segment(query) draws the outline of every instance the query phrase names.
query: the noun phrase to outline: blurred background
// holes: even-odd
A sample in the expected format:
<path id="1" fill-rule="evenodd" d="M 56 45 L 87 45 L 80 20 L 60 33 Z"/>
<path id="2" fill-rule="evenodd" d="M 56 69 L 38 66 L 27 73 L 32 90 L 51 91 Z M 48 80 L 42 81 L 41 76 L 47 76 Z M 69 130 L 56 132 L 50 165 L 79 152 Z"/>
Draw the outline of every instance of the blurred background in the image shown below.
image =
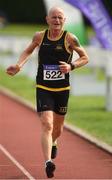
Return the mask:
<path id="1" fill-rule="evenodd" d="M 38 50 L 36 49 L 25 66 L 17 76 L 12 78 L 5 74 L 5 69 L 10 65 L 16 63 L 21 53 L 31 40 L 36 31 L 39 31 L 47 28 L 45 18 L 49 9 L 53 6 L 58 6 L 64 9 L 67 20 L 66 19 L 65 29 L 71 32 L 77 36 L 81 44 L 86 50 L 89 56 L 89 63 L 84 68 L 80 68 L 71 73 L 71 90 L 70 107 L 67 119 L 72 123 L 80 127 L 101 138 L 105 137 L 105 141 L 112 144 L 112 139 L 107 138 L 107 132 L 109 137 L 111 135 L 112 129 L 112 124 L 111 120 L 112 114 L 112 49 L 112 0 L 101 0 L 97 1 L 87 0 L 83 1 L 83 0 L 37 0 L 28 1 L 26 0 L 22 1 L 22 0 L 17 1 L 13 0 L 8 1 L 6 0 L 1 0 L 0 3 L 0 85 L 10 89 L 16 93 L 28 99 L 35 104 L 35 100 L 34 98 L 35 94 L 34 90 L 35 86 L 35 78 L 37 70 L 38 63 L 37 56 Z M 77 58 L 77 54 L 74 53 L 74 57 L 72 58 Z M 30 89 L 29 84 L 31 87 Z"/>

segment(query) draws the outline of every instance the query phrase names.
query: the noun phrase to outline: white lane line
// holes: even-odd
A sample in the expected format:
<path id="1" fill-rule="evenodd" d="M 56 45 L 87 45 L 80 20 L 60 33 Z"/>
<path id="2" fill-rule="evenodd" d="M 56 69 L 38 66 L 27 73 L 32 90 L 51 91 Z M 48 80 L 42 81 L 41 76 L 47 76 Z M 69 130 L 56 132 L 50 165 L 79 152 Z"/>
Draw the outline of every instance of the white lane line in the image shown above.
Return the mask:
<path id="1" fill-rule="evenodd" d="M 29 178 L 27 179 L 33 180 L 37 180 L 22 166 L 9 152 L 2 146 L 4 145 L 0 144 L 0 150 L 13 162 L 22 172 L 24 174 Z"/>

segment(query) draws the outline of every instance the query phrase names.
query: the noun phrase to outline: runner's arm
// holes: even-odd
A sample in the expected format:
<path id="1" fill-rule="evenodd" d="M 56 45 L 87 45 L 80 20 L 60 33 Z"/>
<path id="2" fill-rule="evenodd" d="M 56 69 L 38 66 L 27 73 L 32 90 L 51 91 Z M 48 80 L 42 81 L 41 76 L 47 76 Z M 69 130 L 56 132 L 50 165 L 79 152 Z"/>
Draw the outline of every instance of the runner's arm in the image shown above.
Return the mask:
<path id="1" fill-rule="evenodd" d="M 19 60 L 18 60 L 17 64 L 19 67 L 20 69 L 27 61 L 29 56 L 31 55 L 35 48 L 39 46 L 41 39 L 40 33 L 36 33 L 32 40 L 32 41 L 29 45 L 22 53 L 20 56 Z"/>
<path id="2" fill-rule="evenodd" d="M 73 70 L 73 69 L 81 67 L 88 63 L 89 59 L 87 54 L 85 50 L 80 44 L 78 40 L 74 35 L 70 34 L 68 37 L 69 44 L 69 48 L 71 51 L 75 51 L 79 56 L 79 58 L 75 60 L 74 59 L 71 63 L 71 70 Z"/>
<path id="3" fill-rule="evenodd" d="M 70 33 L 68 33 L 66 40 L 66 45 L 68 49 L 71 53 L 74 51 L 79 55 L 79 58 L 73 61 L 69 64 L 63 61 L 60 61 L 60 69 L 62 73 L 66 73 L 71 72 L 69 71 L 76 69 L 74 68 L 78 68 L 82 66 L 83 66 L 88 63 L 88 56 L 86 52 L 83 47 L 81 47 L 79 42 L 77 38 L 75 37 L 77 36 L 75 36 Z"/>
<path id="4" fill-rule="evenodd" d="M 38 47 L 41 42 L 42 33 L 36 33 L 32 40 L 32 41 L 29 45 L 22 53 L 20 56 L 19 60 L 18 60 L 16 65 L 12 65 L 7 68 L 6 70 L 7 74 L 12 75 L 12 76 L 18 73 L 25 63 L 27 62 L 28 58 L 32 53 L 36 47 Z"/>

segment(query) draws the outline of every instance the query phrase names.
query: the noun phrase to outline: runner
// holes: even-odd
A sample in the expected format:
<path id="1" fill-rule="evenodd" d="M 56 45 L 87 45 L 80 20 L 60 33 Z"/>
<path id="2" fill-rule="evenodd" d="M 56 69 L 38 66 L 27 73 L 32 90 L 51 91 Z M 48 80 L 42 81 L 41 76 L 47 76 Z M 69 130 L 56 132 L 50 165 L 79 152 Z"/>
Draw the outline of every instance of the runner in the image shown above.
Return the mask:
<path id="1" fill-rule="evenodd" d="M 52 178 L 54 175 L 54 171 L 56 167 L 53 161 L 57 154 L 57 140 L 62 133 L 65 116 L 67 112 L 67 107 L 68 103 L 70 86 L 69 79 L 69 72 L 84 65 L 88 63 L 88 57 L 83 47 L 81 47 L 77 37 L 70 33 L 64 30 L 64 24 L 66 19 L 64 13 L 62 9 L 58 7 L 54 7 L 50 9 L 50 10 L 46 19 L 47 23 L 49 27 L 44 31 L 36 32 L 31 43 L 22 53 L 16 65 L 12 65 L 7 68 L 7 73 L 12 76 L 19 72 L 28 59 L 29 55 L 31 55 L 35 48 L 39 47 L 38 58 L 38 69 L 36 79 L 36 91 L 37 107 L 37 111 L 39 115 L 42 126 L 42 137 L 41 135 L 42 148 L 45 161 L 45 170 L 48 178 Z M 72 61 L 73 50 L 79 54 L 79 58 Z"/>

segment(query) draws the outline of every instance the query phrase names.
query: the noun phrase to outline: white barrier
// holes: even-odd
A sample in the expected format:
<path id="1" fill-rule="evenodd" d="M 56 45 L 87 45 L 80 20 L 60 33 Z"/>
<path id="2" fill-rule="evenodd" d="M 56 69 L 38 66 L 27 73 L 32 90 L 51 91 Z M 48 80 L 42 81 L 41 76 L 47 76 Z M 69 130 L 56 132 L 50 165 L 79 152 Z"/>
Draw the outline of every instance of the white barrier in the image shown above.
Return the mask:
<path id="1" fill-rule="evenodd" d="M 96 68 L 96 67 L 103 68 L 104 68 L 105 72 L 106 82 L 106 91 L 105 95 L 106 99 L 106 107 L 107 111 L 112 111 L 112 51 L 107 50 L 99 48 L 87 47 L 86 50 L 90 58 L 90 62 L 89 62 L 88 66 Z"/>

